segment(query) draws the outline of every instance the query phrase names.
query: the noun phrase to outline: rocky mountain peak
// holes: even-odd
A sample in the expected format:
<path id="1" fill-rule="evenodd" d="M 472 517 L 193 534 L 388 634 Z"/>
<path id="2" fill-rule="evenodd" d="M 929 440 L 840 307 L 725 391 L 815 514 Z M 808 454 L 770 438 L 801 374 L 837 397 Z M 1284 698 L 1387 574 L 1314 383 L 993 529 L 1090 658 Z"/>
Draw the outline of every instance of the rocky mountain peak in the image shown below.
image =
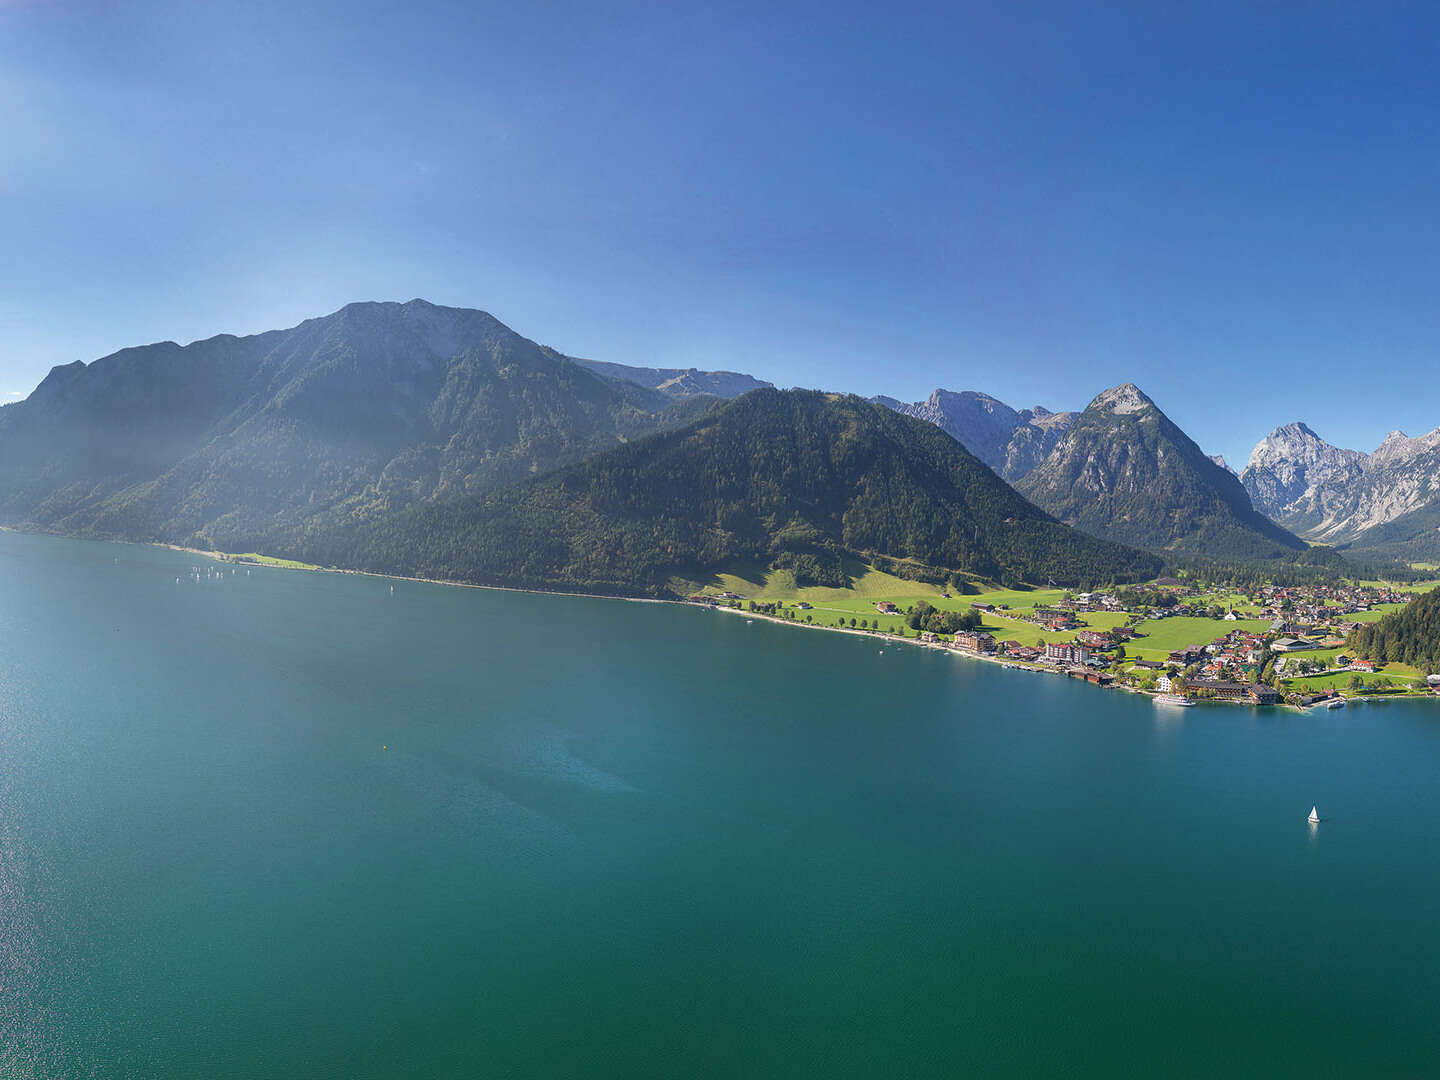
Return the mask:
<path id="1" fill-rule="evenodd" d="M 1033 469 L 1049 452 L 1076 416 L 1074 412 L 1056 413 L 1042 407 L 1019 411 L 988 394 L 977 391 L 951 391 L 938 387 L 925 401 L 908 404 L 885 398 L 874 399 L 898 412 L 931 422 L 949 434 L 1003 477 L 1013 482 Z"/>
<path id="2" fill-rule="evenodd" d="M 1128 382 L 1102 392 L 1089 404 L 1089 409 L 1117 414 L 1134 414 L 1147 408 L 1154 408 L 1154 402 L 1134 384 Z"/>
<path id="3" fill-rule="evenodd" d="M 1326 461 L 1340 461 L 1359 456 L 1356 452 L 1343 450 L 1332 446 L 1302 422 L 1297 421 L 1277 428 L 1257 444 L 1252 451 L 1246 468 L 1261 468 L 1296 462 L 1315 463 Z"/>
<path id="4" fill-rule="evenodd" d="M 1305 544 L 1258 513 L 1234 476 L 1220 468 L 1134 384 L 1126 383 L 1100 394 L 1072 425 L 1045 460 L 1017 484 L 1017 489 L 1039 507 L 1083 532 L 1158 551 L 1194 553 L 1215 557 L 1274 557 L 1278 552 L 1303 550 Z"/>
<path id="5" fill-rule="evenodd" d="M 1402 431 L 1396 430 L 1389 433 L 1378 448 L 1370 456 L 1371 462 L 1376 465 L 1394 465 L 1414 457 L 1440 444 L 1440 428 L 1413 439 Z"/>

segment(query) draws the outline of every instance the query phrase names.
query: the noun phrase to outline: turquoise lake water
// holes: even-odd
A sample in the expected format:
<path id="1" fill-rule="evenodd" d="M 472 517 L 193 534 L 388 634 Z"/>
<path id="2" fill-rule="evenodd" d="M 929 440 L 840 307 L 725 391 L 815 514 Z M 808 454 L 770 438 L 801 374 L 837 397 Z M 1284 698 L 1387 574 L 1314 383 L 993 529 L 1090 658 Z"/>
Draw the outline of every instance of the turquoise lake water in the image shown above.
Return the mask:
<path id="1" fill-rule="evenodd" d="M 672 606 L 462 589 L 259 568 L 195 582 L 196 557 L 166 550 L 0 533 L 0 1077 L 32 1077 L 1349 1076 L 1432 1076 L 1440 1062 L 1440 708 L 1425 702 L 1312 713 L 1219 707 L 1163 711 L 1148 700 L 924 650 Z M 1314 802 L 1327 820 L 1314 831 L 1303 820 Z"/>

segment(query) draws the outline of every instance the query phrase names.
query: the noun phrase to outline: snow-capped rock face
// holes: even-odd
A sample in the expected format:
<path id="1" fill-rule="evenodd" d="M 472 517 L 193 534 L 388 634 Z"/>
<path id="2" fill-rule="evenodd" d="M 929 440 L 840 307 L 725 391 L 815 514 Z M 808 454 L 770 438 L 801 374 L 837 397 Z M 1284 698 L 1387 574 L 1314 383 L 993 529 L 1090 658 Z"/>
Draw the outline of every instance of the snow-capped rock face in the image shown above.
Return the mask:
<path id="1" fill-rule="evenodd" d="M 937 388 L 926 401 L 907 404 L 888 398 L 876 398 L 878 402 L 905 414 L 929 421 L 948 433 L 1003 477 L 1013 482 L 1032 470 L 1054 447 L 1077 414 L 1073 412 L 1053 412 L 1040 406 L 1030 410 L 1016 410 L 990 395 L 975 391 L 954 392 Z"/>
<path id="2" fill-rule="evenodd" d="M 1256 506 L 1272 518 L 1315 542 L 1346 543 L 1368 528 L 1382 524 L 1440 499 L 1440 430 L 1415 438 L 1393 431 L 1373 454 L 1334 447 L 1301 422 L 1276 429 L 1256 446 L 1241 479 Z"/>

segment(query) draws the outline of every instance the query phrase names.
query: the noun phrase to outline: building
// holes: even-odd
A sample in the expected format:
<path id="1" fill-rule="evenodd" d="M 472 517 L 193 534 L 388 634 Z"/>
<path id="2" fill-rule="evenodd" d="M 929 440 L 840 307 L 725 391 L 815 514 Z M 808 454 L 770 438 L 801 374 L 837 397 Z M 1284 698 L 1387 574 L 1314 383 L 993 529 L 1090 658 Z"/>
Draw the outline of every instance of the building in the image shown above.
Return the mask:
<path id="1" fill-rule="evenodd" d="M 953 636 L 953 646 L 959 650 L 980 654 L 988 654 L 996 651 L 996 644 L 994 638 L 988 633 L 981 631 L 972 632 L 960 631 Z"/>
<path id="2" fill-rule="evenodd" d="M 1078 640 L 1085 645 L 1100 649 L 1110 646 L 1110 637 L 1106 632 L 1093 630 L 1081 630 L 1077 636 Z"/>
<path id="3" fill-rule="evenodd" d="M 1258 705 L 1266 706 L 1279 704 L 1281 700 L 1281 694 L 1273 688 L 1262 684 L 1255 684 L 1250 687 L 1252 700 Z"/>
<path id="4" fill-rule="evenodd" d="M 1247 701 L 1261 705 L 1277 705 L 1281 699 L 1280 694 L 1269 686 L 1221 680 L 1203 679 L 1192 679 L 1187 684 L 1187 690 L 1206 693 L 1220 700 Z"/>
<path id="5" fill-rule="evenodd" d="M 1167 656 L 1170 662 L 1182 665 L 1187 665 L 1199 661 L 1205 654 L 1204 646 L 1192 644 L 1184 648 L 1171 651 Z"/>
<path id="6" fill-rule="evenodd" d="M 1276 652 L 1290 652 L 1308 650 L 1318 648 L 1314 643 L 1295 637 L 1282 637 L 1273 642 L 1272 650 Z"/>
<path id="7" fill-rule="evenodd" d="M 1067 663 L 1082 664 L 1087 663 L 1094 655 L 1093 651 L 1082 644 L 1067 642 L 1047 643 L 1045 650 L 1045 656 L 1048 661 L 1055 661 Z"/>

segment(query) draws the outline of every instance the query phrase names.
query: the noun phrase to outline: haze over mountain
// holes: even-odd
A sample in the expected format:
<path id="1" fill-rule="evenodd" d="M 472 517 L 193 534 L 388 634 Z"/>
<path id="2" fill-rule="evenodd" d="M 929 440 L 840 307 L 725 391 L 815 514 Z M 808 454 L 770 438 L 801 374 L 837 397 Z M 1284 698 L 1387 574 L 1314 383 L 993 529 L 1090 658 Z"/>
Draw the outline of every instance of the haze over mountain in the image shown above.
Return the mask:
<path id="1" fill-rule="evenodd" d="M 1305 550 L 1306 544 L 1255 510 L 1237 477 L 1211 459 L 1135 385 L 1127 383 L 1099 394 L 1068 428 L 1048 457 L 1016 485 L 1021 493 L 1054 516 L 1093 535 L 1152 550 L 1209 557 L 1247 559 L 1285 557 Z"/>
<path id="2" fill-rule="evenodd" d="M 888 397 L 877 397 L 873 400 L 905 414 L 929 421 L 948 433 L 1008 481 L 1013 483 L 1031 471 L 1054 447 L 1078 414 L 1074 412 L 1053 412 L 1041 406 L 1020 411 L 987 394 L 976 391 L 954 392 L 937 388 L 926 401 L 907 404 Z"/>
<path id="3" fill-rule="evenodd" d="M 841 584 L 858 557 L 904 561 L 907 573 L 1098 583 L 1155 573 L 1154 557 L 1078 533 L 1032 507 L 949 435 L 931 424 L 852 397 L 758 389 L 729 404 L 660 379 L 669 392 L 600 373 L 515 333 L 484 312 L 416 302 L 355 304 L 287 330 L 241 338 L 220 336 L 183 347 L 167 341 L 56 369 L 26 401 L 0 409 L 0 522 L 95 537 L 169 542 L 379 569 L 414 569 L 464 579 L 661 595 L 674 573 L 711 572 L 739 559 L 792 570 L 800 579 Z M 733 390 L 753 379 L 726 373 L 707 385 Z M 675 439 L 643 438 L 680 427 Z"/>
<path id="4" fill-rule="evenodd" d="M 807 390 L 753 392 L 678 430 L 637 441 L 524 484 L 450 503 L 418 505 L 395 520 L 369 523 L 349 545 L 318 553 L 352 565 L 472 581 L 664 595 L 676 575 L 691 581 L 737 563 L 792 570 L 800 583 L 842 585 L 857 558 L 910 559 L 933 572 L 961 571 L 988 578 L 1081 584 L 1142 578 L 1158 572 L 1161 563 L 1151 555 L 1085 535 L 1055 521 L 1029 503 L 938 427 L 859 398 Z"/>
<path id="5" fill-rule="evenodd" d="M 87 365 L 79 362 L 54 369 L 27 400 L 0 409 L 0 521 L 93 536 L 165 541 L 234 550 L 278 545 L 315 530 L 333 529 L 421 500 L 453 497 L 511 482 L 690 417 L 714 402 L 706 397 L 679 401 L 629 382 L 602 377 L 513 332 L 484 311 L 438 307 L 418 300 L 407 303 L 359 303 L 288 329 L 241 338 L 224 335 L 182 347 L 171 342 L 127 349 Z"/>
<path id="6" fill-rule="evenodd" d="M 1325 543 L 1367 546 L 1423 537 L 1426 530 L 1417 515 L 1440 499 L 1440 428 L 1415 439 L 1393 431 L 1373 453 L 1338 448 L 1328 443 L 1302 422 L 1279 427 L 1256 446 L 1240 479 L 1258 507 L 1276 521 L 1310 539 Z"/>

